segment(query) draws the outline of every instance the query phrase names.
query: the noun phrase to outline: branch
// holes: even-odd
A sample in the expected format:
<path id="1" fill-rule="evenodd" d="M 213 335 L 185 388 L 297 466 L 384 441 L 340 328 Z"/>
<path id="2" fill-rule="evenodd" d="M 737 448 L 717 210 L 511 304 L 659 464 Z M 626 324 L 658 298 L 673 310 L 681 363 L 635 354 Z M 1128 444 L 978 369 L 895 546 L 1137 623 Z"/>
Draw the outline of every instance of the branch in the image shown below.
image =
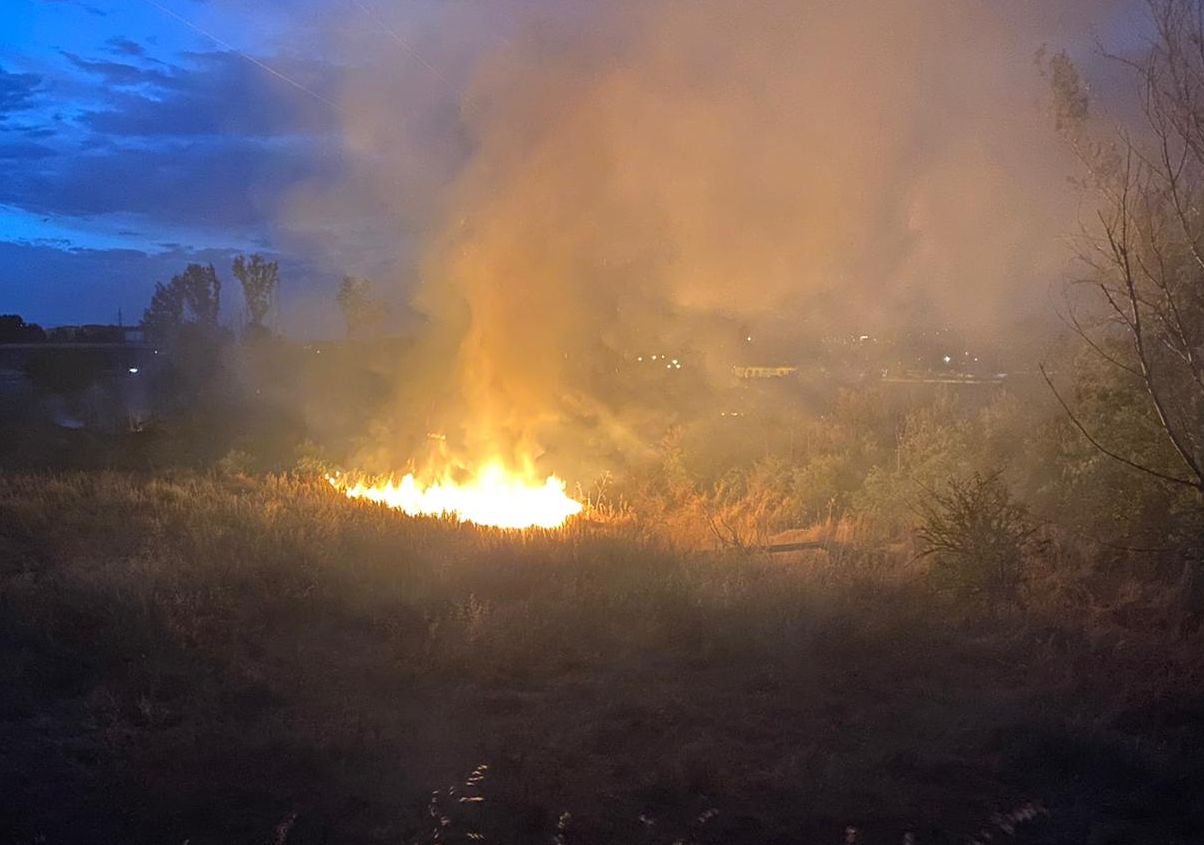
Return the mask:
<path id="1" fill-rule="evenodd" d="M 1054 385 L 1043 363 L 1039 365 L 1039 371 L 1050 390 L 1074 426 L 1092 446 L 1105 455 L 1129 467 L 1166 482 L 1184 486 L 1199 492 L 1204 491 L 1204 486 L 1200 482 L 1167 474 L 1138 463 L 1108 448 L 1092 435 L 1074 413 Z"/>
<path id="2" fill-rule="evenodd" d="M 1068 309 L 1064 317 L 1061 312 L 1057 312 L 1060 319 L 1067 325 L 1101 358 L 1121 370 L 1135 377 L 1140 377 L 1140 371 L 1126 364 L 1103 349 L 1101 345 L 1091 338 L 1090 333 L 1083 327 L 1074 311 L 1072 306 L 1068 304 Z"/>

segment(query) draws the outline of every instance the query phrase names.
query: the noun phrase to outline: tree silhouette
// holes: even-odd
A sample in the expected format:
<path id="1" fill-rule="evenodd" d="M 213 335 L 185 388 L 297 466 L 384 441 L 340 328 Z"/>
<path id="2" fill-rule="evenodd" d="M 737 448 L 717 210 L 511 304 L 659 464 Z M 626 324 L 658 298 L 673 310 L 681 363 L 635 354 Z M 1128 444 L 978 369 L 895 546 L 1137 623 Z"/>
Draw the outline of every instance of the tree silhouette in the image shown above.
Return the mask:
<path id="1" fill-rule="evenodd" d="M 0 343 L 19 343 L 40 342 L 46 340 L 46 334 L 40 325 L 25 322 L 23 318 L 18 315 L 0 315 Z"/>
<path id="2" fill-rule="evenodd" d="M 241 284 L 251 326 L 261 328 L 274 303 L 279 278 L 278 269 L 278 262 L 268 262 L 260 254 L 254 254 L 249 257 L 239 256 L 234 259 L 232 271 Z"/>
<path id="3" fill-rule="evenodd" d="M 170 284 L 156 283 L 150 304 L 145 311 L 142 320 L 142 325 L 147 338 L 156 341 L 165 341 L 174 335 L 183 323 L 184 313 L 184 305 L 180 290 L 174 279 Z"/>
<path id="4" fill-rule="evenodd" d="M 212 265 L 189 264 L 183 274 L 174 278 L 173 283 L 179 281 L 185 305 L 192 316 L 192 321 L 199 326 L 216 329 L 220 310 L 220 297 L 221 283 Z"/>
<path id="5" fill-rule="evenodd" d="M 176 338 L 184 327 L 193 327 L 208 333 L 216 332 L 220 310 L 220 281 L 212 265 L 189 264 L 183 273 L 177 275 L 167 284 L 157 283 L 150 303 L 143 316 L 142 325 L 149 339 L 162 342 L 170 341 Z"/>

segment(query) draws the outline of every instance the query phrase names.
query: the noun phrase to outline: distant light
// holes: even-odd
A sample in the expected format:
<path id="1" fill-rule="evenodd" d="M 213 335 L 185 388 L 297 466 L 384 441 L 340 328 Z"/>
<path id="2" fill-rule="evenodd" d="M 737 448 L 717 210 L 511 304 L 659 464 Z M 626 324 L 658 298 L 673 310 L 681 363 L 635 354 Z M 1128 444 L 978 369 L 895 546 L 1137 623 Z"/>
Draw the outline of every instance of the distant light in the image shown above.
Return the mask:
<path id="1" fill-rule="evenodd" d="M 746 342 L 750 342 L 752 341 L 752 337 L 750 336 L 746 336 Z"/>
<path id="2" fill-rule="evenodd" d="M 951 362 L 951 358 L 949 355 L 945 355 L 943 359 L 946 364 L 950 363 Z"/>
<path id="3" fill-rule="evenodd" d="M 672 369 L 673 367 L 673 365 L 671 364 L 667 364 L 665 365 L 667 369 Z"/>
<path id="4" fill-rule="evenodd" d="M 316 354 L 321 354 L 321 350 L 320 349 L 316 349 L 318 350 L 315 350 Z"/>
<path id="5" fill-rule="evenodd" d="M 132 367 L 128 368 L 128 373 L 133 374 L 138 374 L 140 370 L 139 369 L 138 367 Z"/>
<path id="6" fill-rule="evenodd" d="M 644 356 L 638 356 L 637 361 L 641 362 L 644 360 L 643 357 Z"/>
<path id="7" fill-rule="evenodd" d="M 869 336 L 867 335 L 861 335 L 858 339 L 862 342 L 869 340 Z"/>
<path id="8" fill-rule="evenodd" d="M 157 355 L 159 354 L 159 350 L 157 349 L 156 348 L 153 352 L 153 354 Z"/>
<path id="9" fill-rule="evenodd" d="M 679 360 L 675 358 L 671 360 L 672 365 L 677 365 L 679 364 Z"/>

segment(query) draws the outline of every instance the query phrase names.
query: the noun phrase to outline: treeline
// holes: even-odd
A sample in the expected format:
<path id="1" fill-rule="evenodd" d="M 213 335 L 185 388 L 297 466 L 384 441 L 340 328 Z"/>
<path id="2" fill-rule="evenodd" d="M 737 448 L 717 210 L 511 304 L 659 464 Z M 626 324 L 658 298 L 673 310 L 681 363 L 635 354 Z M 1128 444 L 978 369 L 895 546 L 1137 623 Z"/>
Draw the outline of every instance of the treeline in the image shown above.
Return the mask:
<path id="1" fill-rule="evenodd" d="M 280 264 L 255 254 L 235 257 L 231 269 L 242 296 L 243 318 L 235 330 L 223 324 L 222 281 L 212 265 L 191 264 L 167 283 L 157 283 L 141 323 L 146 337 L 164 356 L 156 382 L 160 415 L 155 427 L 162 437 L 153 459 L 159 464 L 217 467 L 230 472 L 291 470 L 321 452 L 312 437 L 319 436 L 328 444 L 356 441 L 378 405 L 390 395 L 388 372 L 401 340 L 388 337 L 388 309 L 370 280 L 348 275 L 340 283 L 335 299 L 344 319 L 350 348 L 342 344 L 298 341 L 279 331 Z"/>
<path id="2" fill-rule="evenodd" d="M 143 315 L 141 324 L 149 340 L 169 342 L 187 334 L 217 335 L 221 332 L 222 282 L 212 264 L 189 264 L 184 271 L 165 283 L 156 283 L 150 302 Z M 257 254 L 236 256 L 230 270 L 240 286 L 244 311 L 241 329 L 244 334 L 256 336 L 272 333 L 272 323 L 277 316 L 280 281 L 279 263 Z M 334 300 L 343 315 L 348 337 L 371 337 L 385 334 L 390 309 L 377 292 L 373 283 L 366 278 L 348 275 L 341 280 Z"/>
<path id="3" fill-rule="evenodd" d="M 59 345 L 11 351 L 7 365 L 23 375 L 24 384 L 0 393 L 0 467 L 166 469 L 219 467 L 231 471 L 288 471 L 319 451 L 312 438 L 320 438 L 329 453 L 362 437 L 368 421 L 390 394 L 404 339 L 389 336 L 388 309 L 371 280 L 345 276 L 334 299 L 345 319 L 347 339 L 345 343 L 307 342 L 289 337 L 279 329 L 280 263 L 254 254 L 237 256 L 230 266 L 241 300 L 241 316 L 231 322 L 228 287 L 212 264 L 190 264 L 168 281 L 156 283 L 139 326 L 80 326 L 46 330 L 15 315 L 0 317 L 0 343 L 39 346 L 51 340 Z"/>

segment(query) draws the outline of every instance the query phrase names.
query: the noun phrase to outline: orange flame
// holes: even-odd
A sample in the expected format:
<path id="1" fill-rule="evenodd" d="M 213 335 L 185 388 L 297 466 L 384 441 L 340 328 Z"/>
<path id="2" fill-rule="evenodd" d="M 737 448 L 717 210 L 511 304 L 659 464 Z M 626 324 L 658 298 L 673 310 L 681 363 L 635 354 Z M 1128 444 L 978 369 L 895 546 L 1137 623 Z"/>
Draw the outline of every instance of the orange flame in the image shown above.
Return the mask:
<path id="1" fill-rule="evenodd" d="M 582 510 L 583 505 L 567 495 L 564 482 L 552 474 L 540 483 L 530 476 L 511 472 L 498 460 L 484 465 L 466 481 L 458 482 L 448 475 L 429 485 L 422 483 L 411 472 L 395 483 L 392 479 L 371 481 L 361 478 L 350 480 L 343 476 L 327 475 L 328 482 L 349 498 L 369 500 L 402 511 L 411 516 L 447 516 L 485 526 L 512 529 L 560 527 Z"/>

